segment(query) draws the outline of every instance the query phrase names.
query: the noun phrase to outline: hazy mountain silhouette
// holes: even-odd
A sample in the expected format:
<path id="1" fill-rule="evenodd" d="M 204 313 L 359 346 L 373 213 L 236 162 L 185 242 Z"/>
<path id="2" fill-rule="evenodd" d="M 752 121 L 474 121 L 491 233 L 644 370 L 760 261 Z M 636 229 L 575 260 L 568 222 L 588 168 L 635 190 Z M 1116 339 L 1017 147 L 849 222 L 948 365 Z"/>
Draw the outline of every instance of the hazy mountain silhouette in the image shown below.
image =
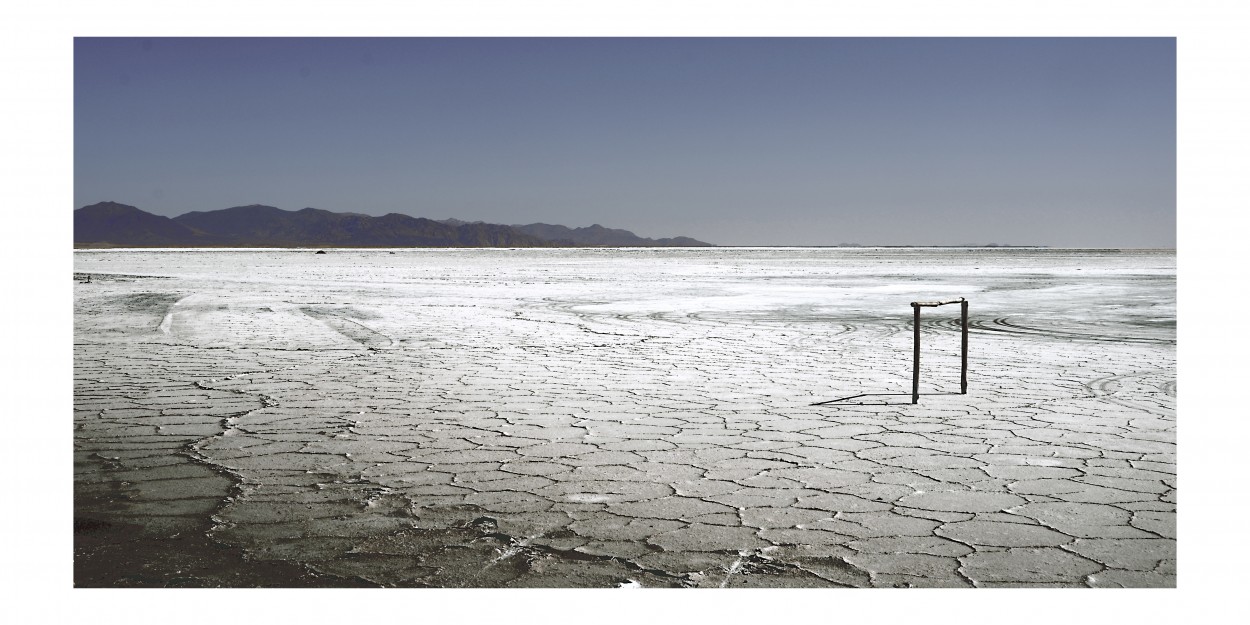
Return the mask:
<path id="1" fill-rule="evenodd" d="M 411 247 L 548 247 L 582 245 L 650 246 L 661 245 L 708 245 L 685 237 L 655 240 L 642 238 L 624 230 L 613 230 L 595 226 L 575 229 L 536 223 L 540 232 L 559 235 L 552 237 L 523 231 L 521 227 L 454 220 L 437 221 L 395 213 L 377 217 L 354 213 L 339 213 L 313 208 L 291 211 L 263 205 L 240 206 L 220 210 L 191 212 L 171 219 L 151 214 L 132 206 L 111 202 L 103 202 L 78 209 L 74 212 L 74 243 L 80 247 Z"/>
<path id="2" fill-rule="evenodd" d="M 113 246 L 173 247 L 182 246 L 211 245 L 221 243 L 169 218 L 148 213 L 132 206 L 109 201 L 87 206 L 74 211 L 74 245 Z"/>
<path id="3" fill-rule="evenodd" d="M 687 237 L 679 237 L 655 239 L 640 237 L 629 230 L 607 228 L 597 224 L 587 227 L 576 228 L 542 223 L 535 223 L 526 225 L 512 225 L 515 230 L 549 241 L 569 243 L 586 246 L 654 246 L 679 247 L 712 246 L 710 244 Z"/>
<path id="4" fill-rule="evenodd" d="M 289 211 L 262 205 L 250 205 L 214 211 L 189 213 L 173 218 L 176 222 L 203 232 L 230 240 L 234 244 L 246 246 L 424 247 L 545 247 L 551 245 L 543 240 L 519 233 L 505 226 L 490 224 L 466 224 L 454 226 L 428 219 L 393 213 L 378 217 L 352 213 L 339 213 L 313 208 Z"/>

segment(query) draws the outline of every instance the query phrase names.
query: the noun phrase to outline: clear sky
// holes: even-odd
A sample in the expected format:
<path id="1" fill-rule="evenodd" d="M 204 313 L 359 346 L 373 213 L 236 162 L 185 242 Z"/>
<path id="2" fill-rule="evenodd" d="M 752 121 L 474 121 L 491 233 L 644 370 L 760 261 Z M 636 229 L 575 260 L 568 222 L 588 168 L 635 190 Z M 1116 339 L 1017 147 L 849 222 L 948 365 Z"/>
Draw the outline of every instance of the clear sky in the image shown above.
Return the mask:
<path id="1" fill-rule="evenodd" d="M 685 235 L 723 245 L 937 244 L 987 243 L 1087 247 L 1174 247 L 1176 238 L 1176 49 L 1174 38 L 1040 39 L 984 38 L 915 39 L 831 38 L 534 39 L 76 38 L 74 45 L 74 208 L 110 199 L 166 216 L 247 204 L 485 221 L 622 227 L 651 237 Z"/>

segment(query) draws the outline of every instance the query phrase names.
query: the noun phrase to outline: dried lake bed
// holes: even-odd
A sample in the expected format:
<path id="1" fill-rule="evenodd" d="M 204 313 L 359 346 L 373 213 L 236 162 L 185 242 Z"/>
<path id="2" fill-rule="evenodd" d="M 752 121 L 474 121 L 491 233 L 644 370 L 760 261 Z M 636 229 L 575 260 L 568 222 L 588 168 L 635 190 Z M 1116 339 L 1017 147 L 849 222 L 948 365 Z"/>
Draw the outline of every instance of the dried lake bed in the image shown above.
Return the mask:
<path id="1" fill-rule="evenodd" d="M 661 249 L 175 250 L 76 251 L 74 259 L 74 578 L 77 586 L 788 587 L 1176 586 L 1176 253 L 1141 250 L 703 248 Z M 921 401 L 911 405 L 912 301 L 960 297 L 970 300 L 969 389 L 960 396 L 958 307 L 923 310 Z"/>

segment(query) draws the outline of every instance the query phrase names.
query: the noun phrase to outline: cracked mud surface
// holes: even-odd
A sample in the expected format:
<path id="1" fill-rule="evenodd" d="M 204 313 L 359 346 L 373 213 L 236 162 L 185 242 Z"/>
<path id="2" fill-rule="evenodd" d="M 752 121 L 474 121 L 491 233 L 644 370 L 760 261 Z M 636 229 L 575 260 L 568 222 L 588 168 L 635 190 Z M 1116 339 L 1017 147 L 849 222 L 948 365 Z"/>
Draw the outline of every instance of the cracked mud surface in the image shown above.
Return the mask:
<path id="1" fill-rule="evenodd" d="M 1176 586 L 1175 254 L 1039 250 L 789 250 L 482 250 L 175 252 L 75 252 L 75 271 L 93 278 L 75 285 L 75 583 L 79 586 L 793 587 Z M 958 396 L 958 310 L 924 310 L 921 404 L 910 405 L 911 301 L 949 296 L 971 300 L 969 394 Z M 901 393 L 815 404 L 862 393 Z"/>

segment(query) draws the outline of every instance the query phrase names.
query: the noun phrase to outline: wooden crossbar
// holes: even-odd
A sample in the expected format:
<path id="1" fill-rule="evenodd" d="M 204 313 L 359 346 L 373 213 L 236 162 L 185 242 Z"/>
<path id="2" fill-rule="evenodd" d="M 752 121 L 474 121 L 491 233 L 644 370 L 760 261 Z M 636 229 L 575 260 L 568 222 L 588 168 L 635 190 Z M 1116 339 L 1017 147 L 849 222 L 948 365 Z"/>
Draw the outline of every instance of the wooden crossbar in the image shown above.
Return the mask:
<path id="1" fill-rule="evenodd" d="M 911 306 L 934 307 L 950 304 L 966 302 L 966 300 L 961 297 L 961 298 L 954 300 L 939 302 L 911 302 Z"/>

